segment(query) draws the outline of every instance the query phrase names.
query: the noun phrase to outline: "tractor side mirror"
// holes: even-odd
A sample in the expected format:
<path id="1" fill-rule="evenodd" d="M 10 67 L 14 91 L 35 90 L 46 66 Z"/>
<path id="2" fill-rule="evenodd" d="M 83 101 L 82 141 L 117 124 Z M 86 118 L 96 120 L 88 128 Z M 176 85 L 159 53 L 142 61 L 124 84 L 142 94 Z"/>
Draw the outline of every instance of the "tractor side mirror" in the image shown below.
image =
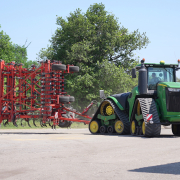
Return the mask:
<path id="1" fill-rule="evenodd" d="M 104 92 L 104 90 L 100 90 L 100 97 L 101 99 L 105 99 L 106 98 Z"/>
<path id="2" fill-rule="evenodd" d="M 132 78 L 136 78 L 136 69 L 134 67 L 132 70 Z"/>

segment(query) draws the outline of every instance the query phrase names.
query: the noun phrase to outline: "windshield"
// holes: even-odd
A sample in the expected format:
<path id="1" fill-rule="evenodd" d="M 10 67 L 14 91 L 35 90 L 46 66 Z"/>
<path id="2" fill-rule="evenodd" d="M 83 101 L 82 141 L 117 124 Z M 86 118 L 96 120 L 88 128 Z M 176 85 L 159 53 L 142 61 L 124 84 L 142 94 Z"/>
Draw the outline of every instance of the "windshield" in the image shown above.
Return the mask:
<path id="1" fill-rule="evenodd" d="M 156 90 L 156 84 L 161 81 L 164 82 L 174 82 L 173 68 L 164 68 L 152 67 L 148 67 L 148 89 L 151 90 Z"/>

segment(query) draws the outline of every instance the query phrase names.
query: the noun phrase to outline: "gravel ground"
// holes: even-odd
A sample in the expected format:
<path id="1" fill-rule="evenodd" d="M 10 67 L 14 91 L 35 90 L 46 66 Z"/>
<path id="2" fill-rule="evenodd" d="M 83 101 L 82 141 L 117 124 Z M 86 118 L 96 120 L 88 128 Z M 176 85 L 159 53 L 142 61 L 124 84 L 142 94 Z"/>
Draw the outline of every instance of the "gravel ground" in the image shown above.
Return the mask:
<path id="1" fill-rule="evenodd" d="M 135 180 L 144 179 L 148 180 L 167 179 L 175 180 L 180 179 L 180 157 L 179 153 L 180 149 L 180 138 L 172 135 L 170 128 L 162 128 L 161 136 L 157 138 L 149 138 L 128 136 L 108 135 L 91 135 L 88 129 L 85 129 L 59 129 L 55 131 L 48 129 L 24 129 L 26 130 L 20 129 L 6 130 L 0 129 L 0 179 L 17 180 L 40 179 L 47 180 L 45 179 L 78 180 L 82 180 L 87 179 L 91 180 L 95 179 L 102 180 L 110 179 Z"/>

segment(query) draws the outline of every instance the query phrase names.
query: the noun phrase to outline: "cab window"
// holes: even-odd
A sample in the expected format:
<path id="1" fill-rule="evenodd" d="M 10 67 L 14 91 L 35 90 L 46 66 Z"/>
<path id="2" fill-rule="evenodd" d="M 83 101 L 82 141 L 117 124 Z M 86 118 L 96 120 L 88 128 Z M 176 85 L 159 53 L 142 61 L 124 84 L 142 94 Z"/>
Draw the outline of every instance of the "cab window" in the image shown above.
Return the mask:
<path id="1" fill-rule="evenodd" d="M 158 82 L 162 81 L 163 82 L 174 82 L 173 68 L 164 68 L 152 67 L 148 67 L 148 89 L 151 90 L 156 90 L 156 86 Z"/>

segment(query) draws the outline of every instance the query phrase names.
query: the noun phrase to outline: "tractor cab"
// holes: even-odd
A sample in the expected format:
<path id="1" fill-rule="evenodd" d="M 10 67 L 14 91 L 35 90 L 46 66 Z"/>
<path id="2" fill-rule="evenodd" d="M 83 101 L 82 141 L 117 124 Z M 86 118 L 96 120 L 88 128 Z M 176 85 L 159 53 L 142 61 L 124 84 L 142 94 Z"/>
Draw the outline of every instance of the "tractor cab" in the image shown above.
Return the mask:
<path id="1" fill-rule="evenodd" d="M 155 67 L 148 67 L 147 70 L 147 74 L 148 90 L 156 90 L 157 88 L 157 83 L 162 82 L 175 82 L 175 78 L 174 69 L 173 67 L 165 67 L 161 66 L 163 67 L 153 66 Z"/>
<path id="2" fill-rule="evenodd" d="M 176 71 L 178 67 L 178 64 L 165 64 L 165 62 L 161 60 L 159 64 L 151 63 L 152 64 L 147 63 L 144 63 L 144 65 L 147 71 L 147 84 L 148 90 L 157 90 L 157 84 L 161 82 L 176 82 Z M 140 69 L 141 65 L 140 63 L 139 65 L 135 68 Z"/>

